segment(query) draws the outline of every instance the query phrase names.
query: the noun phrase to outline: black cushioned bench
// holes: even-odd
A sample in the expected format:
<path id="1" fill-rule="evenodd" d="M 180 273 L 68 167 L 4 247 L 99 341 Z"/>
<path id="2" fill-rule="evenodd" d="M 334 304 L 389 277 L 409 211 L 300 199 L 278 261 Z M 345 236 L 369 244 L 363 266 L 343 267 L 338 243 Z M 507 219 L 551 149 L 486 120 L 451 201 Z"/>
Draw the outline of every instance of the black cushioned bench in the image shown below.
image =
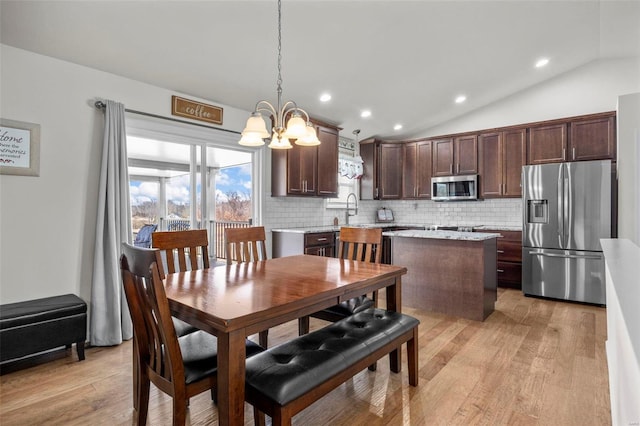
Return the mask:
<path id="1" fill-rule="evenodd" d="M 273 418 L 272 425 L 290 425 L 293 416 L 385 355 L 401 347 L 402 343 L 407 343 L 409 378 L 410 385 L 417 386 L 418 344 L 418 320 L 410 316 L 395 312 L 372 308 L 349 317 L 248 358 L 246 362 L 246 400 L 257 409 Z M 263 423 L 264 417 L 255 419 L 257 424 Z"/>
<path id="2" fill-rule="evenodd" d="M 86 338 L 87 318 L 87 304 L 77 296 L 72 294 L 64 295 L 0 305 L 0 362 L 8 361 L 63 346 L 69 348 L 75 342 L 79 360 L 84 360 L 84 346 Z"/>

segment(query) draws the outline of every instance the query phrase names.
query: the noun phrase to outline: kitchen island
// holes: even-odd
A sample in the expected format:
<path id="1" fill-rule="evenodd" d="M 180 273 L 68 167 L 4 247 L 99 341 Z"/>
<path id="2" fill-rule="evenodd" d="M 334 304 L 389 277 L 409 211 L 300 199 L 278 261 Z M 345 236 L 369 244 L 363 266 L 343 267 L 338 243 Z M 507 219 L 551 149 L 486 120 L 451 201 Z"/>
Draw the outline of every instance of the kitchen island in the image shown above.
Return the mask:
<path id="1" fill-rule="evenodd" d="M 391 263 L 407 267 L 408 273 L 403 277 L 402 290 L 402 305 L 479 321 L 486 319 L 493 311 L 497 297 L 496 282 L 496 240 L 499 234 L 476 232 L 406 230 L 393 232 L 384 232 L 383 235 L 391 239 Z"/>

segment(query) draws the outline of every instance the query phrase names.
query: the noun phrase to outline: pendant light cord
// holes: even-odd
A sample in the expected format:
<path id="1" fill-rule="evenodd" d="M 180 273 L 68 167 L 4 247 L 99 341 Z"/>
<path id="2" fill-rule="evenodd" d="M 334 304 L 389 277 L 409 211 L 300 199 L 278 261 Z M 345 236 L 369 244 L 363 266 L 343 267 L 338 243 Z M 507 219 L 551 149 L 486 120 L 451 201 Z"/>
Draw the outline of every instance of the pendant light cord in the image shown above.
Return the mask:
<path id="1" fill-rule="evenodd" d="M 278 101 L 278 105 L 277 110 L 280 110 L 281 106 L 282 88 L 281 63 L 282 56 L 281 51 L 282 40 L 281 33 L 281 19 L 282 21 L 281 12 L 281 0 L 278 0 L 278 55 L 277 59 L 278 71 L 277 85 Z"/>

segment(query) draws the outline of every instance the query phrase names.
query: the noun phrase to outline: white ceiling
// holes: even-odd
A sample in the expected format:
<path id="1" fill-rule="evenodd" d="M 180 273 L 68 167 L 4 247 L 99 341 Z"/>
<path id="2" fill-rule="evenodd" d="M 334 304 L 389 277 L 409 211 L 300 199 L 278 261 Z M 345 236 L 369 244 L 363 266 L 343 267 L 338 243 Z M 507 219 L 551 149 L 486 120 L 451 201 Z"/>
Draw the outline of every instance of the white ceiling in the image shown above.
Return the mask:
<path id="1" fill-rule="evenodd" d="M 600 58 L 640 56 L 640 0 L 629 1 L 333 1 L 287 0 L 283 1 L 282 56 L 283 98 L 293 100 L 313 116 L 343 127 L 343 135 L 351 138 L 353 129 L 361 129 L 360 138 L 375 136 L 392 139 L 418 136 L 429 128 Z M 0 42 L 6 44 L 250 111 L 260 98 L 276 102 L 277 52 L 277 1 L 0 1 Z M 551 63 L 541 70 L 533 67 L 539 57 L 550 57 Z M 327 90 L 334 98 L 325 105 L 317 99 Z M 454 104 L 454 98 L 461 93 L 469 97 L 465 104 Z M 371 118 L 359 118 L 361 109 L 371 109 Z M 397 122 L 405 126 L 398 133 L 392 129 Z"/>

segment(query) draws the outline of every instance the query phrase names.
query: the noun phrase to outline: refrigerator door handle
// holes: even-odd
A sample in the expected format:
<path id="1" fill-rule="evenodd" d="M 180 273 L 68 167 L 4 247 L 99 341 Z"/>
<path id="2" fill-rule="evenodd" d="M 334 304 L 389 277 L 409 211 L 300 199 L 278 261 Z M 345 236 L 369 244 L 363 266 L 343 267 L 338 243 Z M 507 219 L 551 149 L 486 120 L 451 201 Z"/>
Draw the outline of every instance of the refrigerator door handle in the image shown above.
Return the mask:
<path id="1" fill-rule="evenodd" d="M 564 241 L 564 187 L 563 189 L 564 181 L 564 164 L 561 164 L 558 169 L 557 190 L 557 199 L 558 203 L 557 214 L 557 221 L 559 244 L 559 248 L 565 248 Z"/>
<path id="2" fill-rule="evenodd" d="M 572 182 L 571 182 L 569 170 L 565 170 L 564 182 L 563 191 L 563 216 L 564 220 L 563 229 L 563 247 L 568 249 L 569 245 L 569 239 L 572 238 L 572 228 L 571 223 L 573 223 L 573 219 L 572 217 L 573 211 L 571 197 L 571 188 Z"/>
<path id="3" fill-rule="evenodd" d="M 601 259 L 601 256 L 591 255 L 569 255 L 559 254 L 547 253 L 539 251 L 530 251 L 529 254 L 532 255 L 536 255 L 550 257 L 560 258 L 583 259 L 592 259 L 597 260 Z"/>

